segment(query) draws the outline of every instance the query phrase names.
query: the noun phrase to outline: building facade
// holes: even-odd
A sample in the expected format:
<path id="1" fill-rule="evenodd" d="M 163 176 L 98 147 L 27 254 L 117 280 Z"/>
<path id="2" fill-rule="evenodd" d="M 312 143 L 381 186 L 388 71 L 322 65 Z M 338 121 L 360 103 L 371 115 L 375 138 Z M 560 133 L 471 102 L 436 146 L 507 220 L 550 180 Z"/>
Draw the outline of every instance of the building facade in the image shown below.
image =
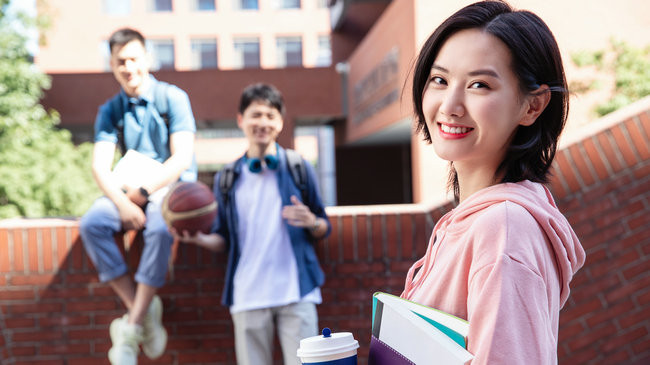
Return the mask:
<path id="1" fill-rule="evenodd" d="M 177 84 L 189 93 L 199 128 L 197 143 L 199 161 L 205 171 L 212 171 L 245 151 L 234 122 L 238 95 L 248 83 L 261 81 L 273 83 L 285 94 L 288 112 L 280 144 L 298 148 L 318 166 L 322 187 L 328 205 L 380 204 L 422 202 L 438 203 L 450 199 L 445 190 L 447 164 L 436 157 L 431 147 L 414 134 L 409 79 L 411 68 L 419 48 L 436 26 L 457 9 L 472 2 L 468 0 L 336 0 L 327 2 L 316 0 L 285 1 L 273 0 L 156 1 L 152 0 L 49 0 L 49 10 L 55 17 L 55 24 L 48 34 L 48 46 L 41 49 L 35 62 L 53 77 L 53 86 L 44 99 L 44 104 L 61 112 L 62 127 L 70 128 L 80 140 L 89 140 L 97 106 L 116 91 L 117 85 L 106 71 L 106 38 L 119 26 L 132 26 L 142 30 L 151 41 L 150 48 L 158 60 L 157 77 Z M 650 29 L 650 4 L 642 0 L 623 0 L 613 4 L 605 0 L 548 1 L 510 0 L 514 7 L 534 11 L 547 22 L 558 40 L 570 84 L 582 74 L 571 62 L 571 54 L 576 51 L 604 49 L 611 38 L 624 40 L 638 46 L 645 46 Z M 594 118 L 590 110 L 596 101 L 601 101 L 612 92 L 607 87 L 585 94 L 572 94 L 567 134 L 578 133 Z"/>

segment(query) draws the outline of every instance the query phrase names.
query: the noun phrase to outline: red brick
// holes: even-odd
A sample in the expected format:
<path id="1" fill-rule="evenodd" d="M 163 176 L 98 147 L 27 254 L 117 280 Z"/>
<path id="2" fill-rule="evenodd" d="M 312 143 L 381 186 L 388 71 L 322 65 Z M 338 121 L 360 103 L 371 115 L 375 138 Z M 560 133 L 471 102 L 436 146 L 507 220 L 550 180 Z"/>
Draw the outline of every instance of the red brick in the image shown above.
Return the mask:
<path id="1" fill-rule="evenodd" d="M 581 318 L 588 314 L 592 313 L 596 311 L 604 309 L 602 302 L 597 298 L 592 298 L 586 302 L 581 302 L 574 306 L 566 307 L 562 310 L 561 315 L 562 320 L 568 322 L 578 318 Z"/>
<path id="2" fill-rule="evenodd" d="M 596 349 L 592 348 L 586 348 L 579 351 L 570 351 L 570 356 L 559 359 L 559 364 L 562 365 L 590 364 L 596 364 L 593 360 L 599 357 L 600 353 Z"/>
<path id="3" fill-rule="evenodd" d="M 599 365 L 613 365 L 628 364 L 630 359 L 630 355 L 628 349 L 621 349 L 611 354 L 605 355 L 603 359 L 599 361 Z"/>
<path id="4" fill-rule="evenodd" d="M 73 312 L 72 315 L 60 314 L 57 315 L 39 319 L 39 325 L 44 328 L 51 327 L 63 327 L 73 326 L 90 325 L 90 320 L 88 316 L 75 315 L 73 314 L 78 314 Z"/>
<path id="5" fill-rule="evenodd" d="M 595 327 L 602 323 L 606 321 L 610 321 L 620 316 L 620 315 L 628 312 L 634 308 L 634 304 L 630 301 L 625 301 L 612 306 L 608 306 L 606 310 L 599 311 L 593 312 L 590 316 L 586 317 L 586 324 L 590 327 Z"/>
<path id="6" fill-rule="evenodd" d="M 650 309 L 647 305 L 632 311 L 631 311 L 622 315 L 617 318 L 617 322 L 620 324 L 621 328 L 631 328 L 639 325 L 648 321 L 648 312 Z"/>
<path id="7" fill-rule="evenodd" d="M 650 257 L 644 256 L 639 261 L 634 263 L 631 267 L 625 268 L 622 272 L 623 277 L 627 280 L 632 280 L 640 276 L 650 272 Z"/>
<path id="8" fill-rule="evenodd" d="M 35 330 L 22 332 L 14 332 L 11 339 L 15 342 L 47 342 L 52 341 L 63 340 L 64 336 L 63 332 L 59 331 L 44 331 L 40 329 Z"/>
<path id="9" fill-rule="evenodd" d="M 29 360 L 24 362 L 22 361 L 17 361 L 11 364 L 16 365 L 63 365 L 66 363 L 62 360 Z"/>
<path id="10" fill-rule="evenodd" d="M 338 265 L 336 270 L 337 274 L 341 274 L 366 273 L 376 273 L 385 271 L 385 267 L 384 263 L 380 262 L 375 262 L 365 263 L 362 262 L 358 263 L 346 263 Z"/>
<path id="11" fill-rule="evenodd" d="M 642 130 L 640 126 L 640 121 L 636 120 L 631 120 L 625 123 L 625 125 L 629 133 L 629 135 L 632 140 L 633 144 L 642 160 L 646 160 L 650 158 L 650 144 L 649 135 L 644 135 Z"/>
<path id="12" fill-rule="evenodd" d="M 650 137 L 650 111 L 646 111 L 642 113 L 641 113 L 636 117 L 638 117 L 642 127 L 645 132 L 645 136 Z"/>
<path id="13" fill-rule="evenodd" d="M 117 304 L 113 301 L 94 301 L 85 300 L 81 301 L 70 301 L 66 303 L 66 309 L 67 313 L 95 311 L 102 310 L 112 310 L 117 309 Z"/>
<path id="14" fill-rule="evenodd" d="M 4 288 L 0 290 L 0 300 L 35 300 L 35 295 L 34 290 L 30 289 L 26 290 L 8 290 Z"/>
<path id="15" fill-rule="evenodd" d="M 18 314 L 23 313 L 60 313 L 63 309 L 63 303 L 54 303 L 34 302 L 29 303 L 20 303 L 9 305 L 4 306 L 5 311 L 4 313 Z"/>
<path id="16" fill-rule="evenodd" d="M 429 236 L 431 232 L 427 227 L 427 222 L 425 213 L 417 213 L 414 217 L 416 225 L 415 226 L 415 234 L 413 246 L 414 246 L 414 258 L 418 259 L 425 254 Z"/>
<path id="17" fill-rule="evenodd" d="M 650 227 L 650 212 L 644 212 L 646 213 L 641 214 L 636 217 L 628 219 L 627 223 L 630 230 L 634 231 L 640 228 L 645 227 Z M 640 206 L 638 210 L 642 210 L 643 206 Z M 634 212 L 628 212 L 630 216 Z"/>
<path id="18" fill-rule="evenodd" d="M 353 216 L 348 215 L 342 217 L 342 241 L 343 261 L 350 261 L 355 259 L 356 246 L 356 238 L 353 225 L 355 223 Z"/>
<path id="19" fill-rule="evenodd" d="M 574 163 L 574 167 L 576 168 L 584 184 L 587 186 L 594 185 L 595 179 L 591 171 L 593 168 L 585 158 L 584 158 L 579 144 L 576 144 L 568 148 L 568 151 L 572 158 Z"/>
<path id="20" fill-rule="evenodd" d="M 630 296 L 637 292 L 650 287 L 650 276 L 646 276 L 646 277 L 635 280 L 629 281 L 623 286 L 620 288 L 605 294 L 605 297 L 608 303 L 613 303 L 619 300 L 628 300 Z"/>
<path id="21" fill-rule="evenodd" d="M 90 345 L 86 343 L 84 344 L 66 344 L 50 345 L 46 345 L 42 346 L 40 350 L 42 355 L 59 355 L 66 354 L 64 355 L 74 354 L 87 355 L 90 351 Z"/>
<path id="22" fill-rule="evenodd" d="M 639 161 L 633 149 L 629 140 L 625 137 L 624 128 L 624 124 L 620 124 L 611 129 L 612 134 L 619 150 L 620 151 L 627 166 L 633 166 Z"/>
<path id="23" fill-rule="evenodd" d="M 371 259 L 370 253 L 368 229 L 368 215 L 361 214 L 356 217 L 357 244 L 358 254 L 358 258 L 363 261 Z"/>
<path id="24" fill-rule="evenodd" d="M 49 286 L 40 290 L 40 298 L 45 299 L 53 299 L 57 298 L 61 299 L 84 299 L 88 298 L 91 294 L 88 288 L 86 287 L 75 288 L 67 286 L 53 287 Z M 97 298 L 97 295 L 93 292 L 92 296 Z M 115 295 L 111 288 L 111 295 Z"/>
<path id="25" fill-rule="evenodd" d="M 109 329 L 108 326 L 103 328 L 96 326 L 92 329 L 68 329 L 68 340 L 82 340 L 86 341 L 91 340 L 106 340 L 108 344 L 107 348 L 110 347 Z M 95 348 L 95 352 L 100 349 Z M 112 317 L 114 320 L 117 316 Z"/>
<path id="26" fill-rule="evenodd" d="M 27 248 L 28 266 L 28 270 L 32 272 L 38 273 L 40 271 L 38 259 L 42 256 L 42 252 L 39 252 L 37 242 L 37 234 L 40 228 L 30 228 L 26 230 L 27 232 Z"/>
<path id="27" fill-rule="evenodd" d="M 567 212 L 566 216 L 572 226 L 583 222 L 599 216 L 605 214 L 614 209 L 614 205 L 610 198 L 605 198 L 603 199 L 588 201 L 588 205 L 585 206 L 581 209 L 569 214 Z"/>
<path id="28" fill-rule="evenodd" d="M 613 147 L 609 139 L 610 134 L 607 130 L 603 132 L 598 134 L 596 137 L 606 157 L 608 163 L 611 167 L 613 172 L 619 172 L 623 169 L 622 162 L 619 157 L 618 152 L 618 147 Z"/>
<path id="29" fill-rule="evenodd" d="M 35 322 L 34 318 L 15 317 L 13 318 L 8 318 L 4 319 L 6 328 L 10 329 L 23 328 L 34 328 L 35 326 Z"/>
<path id="30" fill-rule="evenodd" d="M 330 235 L 327 239 L 326 254 L 326 259 L 329 261 L 334 261 L 336 262 L 341 260 L 341 255 L 340 248 L 342 240 L 340 235 L 341 227 L 341 217 L 329 218 L 332 226 L 332 230 Z"/>
<path id="31" fill-rule="evenodd" d="M 581 322 L 582 321 L 576 321 L 571 324 L 560 327 L 558 332 L 559 338 L 559 343 L 564 343 L 570 339 L 582 334 L 585 330 L 585 328 Z"/>
<path id="32" fill-rule="evenodd" d="M 9 237 L 7 229 L 0 229 L 0 250 L 3 254 L 0 257 L 0 272 L 4 272 L 6 273 L 12 271 L 11 261 L 9 255 Z"/>
<path id="33" fill-rule="evenodd" d="M 16 357 L 22 357 L 34 355 L 36 354 L 36 348 L 33 346 L 18 346 L 14 345 L 13 347 L 12 345 L 12 355 Z M 0 356 L 0 360 L 2 359 Z"/>
<path id="34" fill-rule="evenodd" d="M 569 162 L 568 155 L 568 151 L 563 150 L 557 152 L 555 159 L 555 163 L 557 163 L 557 169 L 567 184 L 568 190 L 570 192 L 575 192 L 580 190 L 581 186 L 575 171 L 572 167 L 572 163 Z"/>
<path id="35" fill-rule="evenodd" d="M 54 284 L 60 282 L 60 278 L 54 274 L 40 275 L 34 274 L 32 275 L 16 275 L 12 276 L 11 281 L 11 285 L 43 285 Z"/>
<path id="36" fill-rule="evenodd" d="M 13 245 L 14 252 L 13 263 L 13 270 L 16 272 L 24 272 L 26 268 L 24 264 L 25 255 L 23 242 L 22 235 L 23 229 L 12 229 Z"/>
<path id="37" fill-rule="evenodd" d="M 54 252 L 53 248 L 52 233 L 51 235 L 52 230 L 48 228 L 49 229 L 42 229 L 41 237 L 42 239 L 42 249 L 43 271 L 48 272 L 54 270 L 54 264 L 53 260 Z"/>
<path id="38" fill-rule="evenodd" d="M 609 177 L 611 172 L 610 170 L 611 168 L 603 158 L 598 146 L 596 139 L 592 137 L 593 138 L 588 138 L 582 141 L 582 145 L 599 179 L 603 180 Z"/>
<path id="39" fill-rule="evenodd" d="M 401 245 L 401 249 L 400 258 L 414 258 L 413 242 L 414 238 L 412 216 L 411 214 L 400 214 L 399 219 L 400 219 L 401 239 L 400 237 Z"/>
<path id="40" fill-rule="evenodd" d="M 625 233 L 626 231 L 625 227 L 619 222 L 615 222 L 615 224 L 608 226 L 602 223 L 602 221 L 591 225 L 591 233 L 587 236 L 579 236 L 579 237 L 584 249 L 589 250 L 598 247 L 602 244 L 609 244 L 614 239 L 616 239 Z M 598 229 L 595 227 L 606 227 Z"/>
<path id="41" fill-rule="evenodd" d="M 597 279 L 592 280 L 587 286 L 584 286 L 579 289 L 572 289 L 570 294 L 573 299 L 577 302 L 582 302 L 589 299 L 593 298 L 597 295 L 601 293 L 606 292 L 613 288 L 621 286 L 621 282 L 617 274 L 611 273 L 613 274 L 602 276 Z M 586 256 L 589 258 L 591 255 Z"/>
<path id="42" fill-rule="evenodd" d="M 550 169 L 551 175 L 549 183 L 549 189 L 551 190 L 553 197 L 557 200 L 565 198 L 569 193 L 568 189 L 567 184 L 558 167 L 557 161 L 554 161 Z"/>
<path id="43" fill-rule="evenodd" d="M 55 229 L 55 238 L 57 254 L 55 265 L 56 268 L 61 271 L 68 271 L 68 268 L 66 264 L 67 259 L 69 250 L 66 235 L 65 237 L 65 232 L 60 226 Z"/>
<path id="44" fill-rule="evenodd" d="M 222 361 L 227 360 L 227 354 L 223 352 L 214 352 L 210 353 L 204 352 L 199 353 L 182 353 L 178 355 L 178 364 L 189 364 L 193 363 L 196 364 L 200 364 L 213 363 Z"/>
<path id="45" fill-rule="evenodd" d="M 387 214 L 385 216 L 386 237 L 387 243 L 387 258 L 398 258 L 398 240 L 401 238 L 397 236 L 398 229 L 398 225 L 397 216 L 394 214 Z"/>
<path id="46" fill-rule="evenodd" d="M 634 362 L 634 364 L 642 365 L 645 364 L 650 364 L 650 354 L 648 350 L 650 349 L 650 337 L 646 337 L 643 341 L 638 342 L 632 345 L 632 348 L 635 354 L 636 355 L 640 355 L 645 354 L 645 356 L 636 360 L 639 362 Z"/>
<path id="47" fill-rule="evenodd" d="M 576 339 L 567 343 L 571 351 L 576 351 L 585 347 L 587 347 L 595 343 L 600 340 L 607 338 L 613 334 L 616 334 L 617 329 L 613 324 L 609 323 L 597 329 L 595 329 Z"/>
<path id="48" fill-rule="evenodd" d="M 373 259 L 381 259 L 386 256 L 384 242 L 385 242 L 384 235 L 384 225 L 382 221 L 383 216 L 379 215 L 373 215 L 371 218 L 372 245 L 372 255 Z"/>
<path id="49" fill-rule="evenodd" d="M 631 214 L 638 212 L 644 209 L 643 201 L 638 201 L 625 205 L 620 205 L 615 209 L 608 212 L 604 212 L 600 217 L 595 219 L 595 223 L 597 227 L 606 227 L 613 223 L 619 223 L 621 219 L 623 219 Z"/>

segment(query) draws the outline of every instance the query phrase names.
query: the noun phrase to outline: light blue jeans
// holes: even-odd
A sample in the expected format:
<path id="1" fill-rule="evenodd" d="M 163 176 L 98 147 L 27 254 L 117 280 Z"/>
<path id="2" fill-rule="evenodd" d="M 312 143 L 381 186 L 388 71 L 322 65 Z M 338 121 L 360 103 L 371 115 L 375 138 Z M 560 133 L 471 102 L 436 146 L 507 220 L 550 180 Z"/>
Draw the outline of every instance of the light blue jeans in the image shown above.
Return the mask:
<path id="1" fill-rule="evenodd" d="M 82 218 L 80 224 L 80 233 L 85 250 L 98 272 L 100 281 L 105 282 L 115 279 L 127 273 L 128 268 L 121 252 L 114 239 L 114 235 L 122 230 L 118 209 L 108 197 L 100 197 L 95 202 Z M 146 224 L 143 232 L 144 246 L 135 277 L 136 282 L 158 288 L 164 285 L 166 277 L 173 238 L 169 232 L 161 213 L 160 204 L 161 200 L 149 202 L 146 209 Z"/>

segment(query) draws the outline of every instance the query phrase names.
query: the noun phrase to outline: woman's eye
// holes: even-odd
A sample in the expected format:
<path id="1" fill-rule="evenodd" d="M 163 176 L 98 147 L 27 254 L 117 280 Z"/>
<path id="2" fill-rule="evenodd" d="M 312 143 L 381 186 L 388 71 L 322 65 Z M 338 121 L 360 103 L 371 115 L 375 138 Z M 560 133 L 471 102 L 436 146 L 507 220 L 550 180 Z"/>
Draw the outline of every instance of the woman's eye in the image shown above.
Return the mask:
<path id="1" fill-rule="evenodd" d="M 473 82 L 470 86 L 470 88 L 476 89 L 483 88 L 488 88 L 490 87 L 486 84 L 482 82 Z"/>
<path id="2" fill-rule="evenodd" d="M 432 76 L 430 80 L 432 83 L 441 85 L 445 85 L 447 84 L 445 80 L 442 78 L 438 76 Z"/>

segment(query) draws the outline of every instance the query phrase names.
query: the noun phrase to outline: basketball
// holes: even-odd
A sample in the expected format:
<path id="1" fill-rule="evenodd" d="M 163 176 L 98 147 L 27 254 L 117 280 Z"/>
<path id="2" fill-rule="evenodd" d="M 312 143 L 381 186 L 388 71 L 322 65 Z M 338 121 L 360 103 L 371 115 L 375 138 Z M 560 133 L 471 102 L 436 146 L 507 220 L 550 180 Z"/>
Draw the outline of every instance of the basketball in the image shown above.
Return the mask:
<path id="1" fill-rule="evenodd" d="M 193 235 L 198 231 L 205 233 L 210 233 L 212 225 L 217 213 L 217 204 L 213 194 L 209 187 L 203 183 L 199 182 L 179 182 L 172 186 L 162 202 L 162 215 L 168 226 L 175 228 L 178 233 L 181 234 L 186 231 Z"/>

